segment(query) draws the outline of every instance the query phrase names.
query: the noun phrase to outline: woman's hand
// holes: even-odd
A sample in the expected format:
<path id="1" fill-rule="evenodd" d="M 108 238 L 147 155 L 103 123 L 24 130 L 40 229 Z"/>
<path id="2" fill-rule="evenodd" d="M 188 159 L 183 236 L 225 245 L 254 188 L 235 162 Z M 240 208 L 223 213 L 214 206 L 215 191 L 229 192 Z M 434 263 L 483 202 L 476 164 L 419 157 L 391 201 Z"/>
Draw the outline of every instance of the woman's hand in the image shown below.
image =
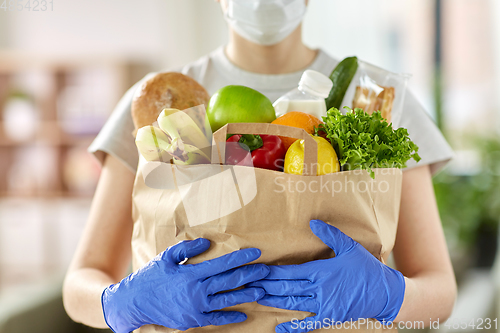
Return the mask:
<path id="1" fill-rule="evenodd" d="M 316 316 L 306 318 L 301 321 L 287 322 L 276 326 L 276 332 L 306 332 L 316 329 L 321 328 L 323 323 L 335 325 L 336 322 L 355 321 L 361 318 L 374 318 L 382 322 L 391 323 L 396 317 L 403 302 L 405 291 L 405 280 L 401 273 L 383 264 L 358 243 L 343 233 L 338 229 L 319 220 L 311 220 L 310 225 L 312 232 L 335 252 L 336 257 L 324 260 L 318 260 L 299 265 L 270 266 L 270 274 L 263 280 L 248 284 L 252 287 L 260 287 L 265 289 L 267 295 L 257 302 L 262 305 L 291 310 L 314 312 Z"/>
<path id="2" fill-rule="evenodd" d="M 192 265 L 181 265 L 184 260 L 205 252 L 210 246 L 210 242 L 202 238 L 191 241 L 183 241 L 169 248 L 160 254 L 143 267 L 120 282 L 105 289 L 102 295 L 102 305 L 107 324 L 117 333 L 128 333 L 146 324 L 155 324 L 180 330 L 211 325 L 222 325 L 246 321 L 246 314 L 233 311 L 213 311 L 243 303 L 256 301 L 264 296 L 264 289 L 253 287 L 220 293 L 266 277 L 270 269 L 263 264 L 247 265 L 239 268 L 235 268 L 260 258 L 260 251 L 256 249 L 243 249 L 215 259 Z"/>

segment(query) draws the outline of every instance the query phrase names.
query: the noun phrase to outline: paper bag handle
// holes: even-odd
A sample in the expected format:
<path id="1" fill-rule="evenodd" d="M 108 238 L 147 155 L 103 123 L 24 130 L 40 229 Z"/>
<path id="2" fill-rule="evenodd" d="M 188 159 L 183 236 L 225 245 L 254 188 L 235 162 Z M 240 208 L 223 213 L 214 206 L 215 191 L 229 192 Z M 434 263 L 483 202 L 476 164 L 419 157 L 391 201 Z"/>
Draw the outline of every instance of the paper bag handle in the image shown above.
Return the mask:
<path id="1" fill-rule="evenodd" d="M 225 164 L 225 145 L 227 134 L 252 134 L 275 135 L 304 140 L 304 170 L 303 175 L 310 176 L 317 176 L 317 142 L 303 129 L 289 126 L 266 123 L 229 123 L 222 127 L 213 134 L 213 146 L 218 148 L 216 149 L 212 149 L 212 163 L 217 164 Z"/>

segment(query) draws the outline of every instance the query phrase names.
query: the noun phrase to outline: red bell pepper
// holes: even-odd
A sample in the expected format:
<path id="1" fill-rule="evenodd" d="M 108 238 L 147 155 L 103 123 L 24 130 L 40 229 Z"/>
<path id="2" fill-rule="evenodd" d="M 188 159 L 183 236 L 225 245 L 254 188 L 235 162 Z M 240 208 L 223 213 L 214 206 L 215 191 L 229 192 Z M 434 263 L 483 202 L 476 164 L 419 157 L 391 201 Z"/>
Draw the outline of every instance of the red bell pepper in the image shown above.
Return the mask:
<path id="1" fill-rule="evenodd" d="M 281 171 L 283 170 L 284 160 L 286 153 L 286 149 L 279 137 L 274 135 L 255 135 L 245 134 L 243 135 L 234 135 L 227 139 L 226 150 L 226 165 L 243 165 L 272 170 Z"/>

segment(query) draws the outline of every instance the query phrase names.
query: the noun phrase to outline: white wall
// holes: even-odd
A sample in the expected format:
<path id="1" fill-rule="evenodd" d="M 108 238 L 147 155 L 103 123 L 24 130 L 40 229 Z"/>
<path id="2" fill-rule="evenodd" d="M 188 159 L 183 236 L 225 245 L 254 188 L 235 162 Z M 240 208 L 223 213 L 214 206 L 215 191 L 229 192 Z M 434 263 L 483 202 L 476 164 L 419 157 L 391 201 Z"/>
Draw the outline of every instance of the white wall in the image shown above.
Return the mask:
<path id="1" fill-rule="evenodd" d="M 8 32 L 7 27 L 8 29 L 8 24 L 6 15 L 2 15 L 0 12 L 0 50 L 7 47 L 8 41 Z"/>
<path id="2" fill-rule="evenodd" d="M 212 0 L 108 0 L 64 1 L 54 0 L 54 12 L 0 12 L 0 21 L 7 22 L 10 47 L 36 53 L 63 54 L 111 54 L 148 60 L 158 69 L 176 68 L 209 52 L 227 41 L 227 29 L 218 3 Z M 427 10 L 432 0 L 311 0 L 304 25 L 304 40 L 313 47 L 322 47 L 335 57 L 342 58 L 349 55 L 356 55 L 363 59 L 394 71 L 410 72 L 414 74 L 410 84 L 428 107 L 432 108 L 431 79 L 430 65 L 432 40 L 428 38 L 432 30 Z M 412 40 L 408 42 L 408 32 Z"/>
<path id="3" fill-rule="evenodd" d="M 62 1 L 54 0 L 54 10 L 45 12 L 0 12 L 0 21 L 9 21 L 9 47 L 34 52 L 49 54 L 90 54 L 119 55 L 152 60 L 159 66 L 174 67 L 195 59 L 226 40 L 225 26 L 218 4 L 209 0 L 150 0 L 136 1 L 110 0 Z"/>
<path id="4" fill-rule="evenodd" d="M 193 59 L 213 49 L 226 41 L 227 30 L 218 4 L 212 0 L 146 0 L 139 2 L 132 0 L 112 0 L 56 1 L 52 12 L 0 12 L 0 21 L 5 22 L 4 17 L 9 17 L 9 31 L 10 47 L 45 53 L 110 54 L 123 54 L 154 59 L 161 59 L 162 63 L 176 65 Z M 334 55 L 340 57 L 354 54 L 382 66 L 389 67 L 394 70 L 404 70 L 403 65 L 391 55 L 391 34 L 396 31 L 392 13 L 411 15 L 416 14 L 409 9 L 417 3 L 430 2 L 426 0 L 408 0 L 403 3 L 397 0 L 311 0 L 305 23 L 304 36 L 307 43 L 316 47 L 321 46 Z"/>
<path id="5" fill-rule="evenodd" d="M 304 24 L 304 37 L 306 42 L 312 46 L 317 47 L 323 47 L 331 54 L 341 58 L 352 55 L 356 55 L 361 58 L 368 59 L 380 65 L 384 65 L 385 51 L 380 46 L 386 44 L 384 35 L 379 34 L 380 30 L 385 28 L 386 24 L 380 15 L 384 14 L 383 9 L 377 1 L 361 0 L 340 1 L 336 0 L 312 0 L 309 7 L 307 17 Z"/>
<path id="6" fill-rule="evenodd" d="M 413 75 L 409 83 L 412 89 L 423 103 L 427 110 L 433 110 L 432 92 L 432 74 L 433 36 L 434 30 L 432 8 L 434 0 L 335 0 L 310 0 L 308 13 L 304 23 L 304 38 L 307 44 L 316 47 L 322 47 L 332 55 L 339 58 L 355 55 L 364 60 L 392 71 L 409 73 Z"/>

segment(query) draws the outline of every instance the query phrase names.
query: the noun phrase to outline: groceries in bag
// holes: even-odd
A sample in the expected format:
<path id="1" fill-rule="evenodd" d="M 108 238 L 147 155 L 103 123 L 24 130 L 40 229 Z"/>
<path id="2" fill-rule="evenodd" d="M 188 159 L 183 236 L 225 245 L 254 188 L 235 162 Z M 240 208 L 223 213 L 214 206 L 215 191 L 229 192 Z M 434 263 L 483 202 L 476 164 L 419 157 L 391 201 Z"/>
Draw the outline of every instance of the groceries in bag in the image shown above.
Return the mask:
<path id="1" fill-rule="evenodd" d="M 205 164 L 210 163 L 211 138 L 212 134 L 203 105 L 181 111 L 176 109 L 167 108 L 162 111 L 155 122 L 155 126 L 150 125 L 142 127 L 137 131 L 136 138 L 136 146 L 143 157 L 149 162 L 156 161 L 182 165 Z"/>
<path id="2" fill-rule="evenodd" d="M 357 57 L 349 57 L 342 60 L 334 69 L 330 75 L 330 78 L 333 84 L 333 86 L 326 100 L 326 106 L 327 110 L 334 108 L 340 109 L 341 104 L 348 89 L 357 71 L 358 67 L 358 61 Z"/>
<path id="3" fill-rule="evenodd" d="M 319 119 L 326 115 L 326 109 L 325 98 L 327 98 L 332 88 L 333 83 L 328 77 L 316 71 L 310 70 L 306 70 L 301 77 L 298 87 L 281 97 L 273 103 L 276 113 L 278 117 L 293 111 L 300 111 L 314 116 Z"/>
<path id="4" fill-rule="evenodd" d="M 383 69 L 358 59 L 358 69 L 344 97 L 340 108 L 336 107 L 342 112 L 344 112 L 343 107 L 347 106 L 353 109 L 359 108 L 363 109 L 366 113 L 371 114 L 376 111 L 380 111 L 383 118 L 395 128 L 399 127 L 400 122 L 403 111 L 404 102 L 406 95 L 406 88 L 410 75 L 401 73 L 394 73 Z"/>
<path id="5" fill-rule="evenodd" d="M 279 117 L 271 123 L 276 124 L 290 126 L 304 129 L 307 133 L 311 134 L 315 134 L 315 128 L 319 126 L 323 122 L 315 116 L 302 112 L 297 111 L 293 111 L 285 114 Z M 285 137 L 280 137 L 286 149 L 287 149 L 298 139 Z"/>
<path id="6" fill-rule="evenodd" d="M 165 132 L 164 132 L 159 128 L 151 125 L 142 127 L 137 131 L 135 142 L 138 149 L 141 155 L 148 161 L 157 161 L 166 162 L 170 161 L 171 157 L 167 151 L 169 148 L 170 143 L 170 139 Z"/>
<path id="7" fill-rule="evenodd" d="M 371 114 L 375 111 L 380 111 L 383 118 L 387 119 L 388 122 L 391 122 L 392 116 L 392 111 L 395 95 L 395 91 L 394 87 L 387 87 L 381 86 L 370 80 L 366 79 L 365 78 L 363 86 L 357 86 L 353 102 L 353 108 L 358 108 L 362 109 L 369 114 Z"/>
<path id="8" fill-rule="evenodd" d="M 320 167 L 322 171 L 318 170 L 318 175 L 349 170 L 367 170 L 374 178 L 373 168 L 404 168 L 411 157 L 419 162 L 418 148 L 410 139 L 407 130 L 403 128 L 393 129 L 377 110 L 371 115 L 360 109 L 352 110 L 346 107 L 347 114 L 343 114 L 337 109 L 331 108 L 323 118 L 324 123 L 311 115 L 300 112 L 290 112 L 274 120 L 274 124 L 303 128 L 309 133 L 322 134 L 327 140 L 315 138 L 322 147 L 329 141 L 333 155 L 326 150 L 319 152 L 324 164 L 330 167 Z M 201 126 L 192 119 L 207 119 L 203 116 L 189 117 L 188 112 L 172 109 L 164 109 L 157 120 L 159 128 L 148 126 L 141 128 L 136 139 L 138 147 L 146 161 L 170 162 L 165 156 L 171 156 L 173 163 L 181 165 L 203 164 L 210 163 L 210 141 L 209 137 L 210 125 Z M 233 146 L 229 150 L 225 163 L 229 165 L 243 165 L 280 171 L 284 168 L 287 173 L 301 174 L 300 152 L 303 148 L 303 142 L 297 142 L 294 138 L 267 136 L 263 137 L 250 132 L 249 135 L 238 135 L 226 141 Z M 218 110 L 222 119 L 231 110 Z M 285 158 L 286 153 L 289 157 Z"/>
<path id="9" fill-rule="evenodd" d="M 287 151 L 279 136 L 269 135 L 238 134 L 232 136 L 226 140 L 227 143 L 225 160 L 226 165 L 238 165 L 249 166 L 271 170 L 282 171 L 285 155 Z"/>
<path id="10" fill-rule="evenodd" d="M 340 171 L 340 167 L 336 152 L 328 141 L 321 137 L 317 136 L 313 136 L 313 137 L 317 144 L 317 176 L 338 172 Z M 303 175 L 304 159 L 304 140 L 297 140 L 291 145 L 286 154 L 284 165 L 284 172 L 291 174 Z"/>
<path id="11" fill-rule="evenodd" d="M 374 174 L 372 168 L 405 168 L 408 160 L 412 158 L 417 162 L 421 159 L 418 153 L 418 147 L 410 138 L 408 132 L 405 128 L 393 129 L 382 116 L 380 112 L 377 111 L 370 115 L 361 109 L 352 110 L 346 107 L 347 111 L 345 115 L 335 108 L 329 110 L 327 116 L 323 118 L 324 123 L 319 126 L 317 132 L 323 132 L 334 147 L 338 155 L 342 170 L 367 170 L 373 178 Z"/>
<path id="12" fill-rule="evenodd" d="M 161 72 L 144 81 L 140 87 L 135 93 L 131 107 L 132 118 L 136 129 L 153 124 L 162 110 L 166 108 L 172 108 L 182 110 L 201 105 L 207 106 L 210 96 L 203 86 L 190 77 L 176 72 Z"/>
<path id="13" fill-rule="evenodd" d="M 374 171 L 376 176 L 373 182 L 366 171 L 345 171 L 318 176 L 308 168 L 300 175 L 242 166 L 231 167 L 217 164 L 179 166 L 167 163 L 166 168 L 173 168 L 176 182 L 186 182 L 177 189 L 151 190 L 142 180 L 142 175 L 138 175 L 134 192 L 134 227 L 137 231 L 133 237 L 134 271 L 142 266 L 156 254 L 179 241 L 201 237 L 209 239 L 212 245 L 207 252 L 188 260 L 187 264 L 193 264 L 212 259 L 241 248 L 255 247 L 261 249 L 262 255 L 259 262 L 271 265 L 296 265 L 311 261 L 331 258 L 334 254 L 327 246 L 312 235 L 309 226 L 310 219 L 321 219 L 334 226 L 359 243 L 377 259 L 384 263 L 393 246 L 396 232 L 402 176 L 399 169 L 382 169 Z M 290 321 L 294 318 L 300 320 L 313 315 L 307 311 L 287 311 L 252 303 L 221 309 L 244 312 L 249 318 L 242 323 L 217 327 L 217 332 L 273 332 L 277 324 Z M 262 133 L 266 135 L 286 135 L 284 128 L 295 131 L 291 134 L 304 141 L 305 163 L 313 165 L 312 157 L 317 157 L 317 142 L 303 130 L 287 126 L 261 123 L 235 123 L 226 125 L 213 135 L 222 152 L 228 133 Z M 141 333 L 158 332 L 173 333 L 177 330 L 155 326 L 143 326 Z M 200 179 L 199 174 L 206 171 L 218 170 L 213 176 Z M 378 332 L 360 323 L 356 323 L 362 332 Z M 211 332 L 215 327 L 195 329 L 200 332 Z"/>
<path id="14" fill-rule="evenodd" d="M 359 243 L 377 259 L 385 262 L 393 246 L 396 233 L 402 176 L 399 169 L 373 169 L 376 178 L 372 184 L 366 171 L 340 171 L 317 176 L 321 164 L 319 151 L 324 145 L 341 160 L 347 155 L 365 154 L 356 144 L 363 143 L 362 148 L 368 147 L 373 150 L 375 145 L 369 146 L 368 140 L 378 141 L 372 134 L 379 132 L 364 127 L 362 122 L 354 126 L 355 122 L 344 131 L 342 125 L 350 122 L 351 112 L 332 119 L 329 111 L 317 131 L 324 127 L 324 134 L 333 145 L 318 137 L 314 138 L 304 130 L 289 126 L 261 123 L 227 123 L 212 135 L 217 145 L 212 149 L 211 164 L 181 165 L 166 161 L 140 162 L 134 190 L 134 233 L 132 242 L 133 250 L 134 272 L 155 256 L 179 241 L 200 237 L 209 238 L 213 246 L 206 252 L 188 260 L 187 265 L 218 257 L 236 249 L 256 247 L 263 251 L 259 262 L 276 265 L 301 264 L 312 260 L 327 259 L 334 255 L 330 248 L 312 236 L 308 223 L 310 219 L 321 219 L 336 227 Z M 303 147 L 303 170 L 300 174 L 282 173 L 255 167 L 223 165 L 228 160 L 220 157 L 228 153 L 227 137 L 228 133 L 292 137 L 298 139 L 288 150 L 296 146 Z M 287 311 L 252 303 L 222 310 L 235 310 L 247 313 L 248 319 L 241 323 L 216 327 L 219 332 L 273 332 L 277 323 L 289 322 L 293 318 L 303 319 L 314 314 L 304 311 Z M 143 174 L 156 167 L 158 179 L 172 177 L 175 187 L 149 186 Z M 147 324 L 140 329 L 140 333 L 159 332 L 173 333 L 178 330 Z M 169 130 L 184 142 L 192 142 L 198 138 L 192 136 L 194 132 Z M 368 124 L 377 129 L 385 122 L 374 112 L 373 119 L 367 119 Z M 157 127 L 165 134 L 170 145 L 172 138 L 157 123 L 147 130 L 155 135 L 158 142 Z M 200 332 L 212 332 L 213 326 L 194 329 Z M 337 136 L 348 142 L 343 145 L 333 139 Z M 358 324 L 364 332 L 375 332 L 369 328 Z M 179 123 L 191 123 L 181 116 Z M 372 162 L 371 168 L 382 166 Z M 187 114 L 190 110 L 174 111 Z"/>
<path id="15" fill-rule="evenodd" d="M 218 90 L 210 99 L 207 111 L 208 118 L 211 126 L 214 132 L 227 123 L 256 122 L 268 123 L 276 119 L 275 111 L 271 102 L 268 98 L 259 92 L 248 87 L 236 85 L 229 85 Z"/>

